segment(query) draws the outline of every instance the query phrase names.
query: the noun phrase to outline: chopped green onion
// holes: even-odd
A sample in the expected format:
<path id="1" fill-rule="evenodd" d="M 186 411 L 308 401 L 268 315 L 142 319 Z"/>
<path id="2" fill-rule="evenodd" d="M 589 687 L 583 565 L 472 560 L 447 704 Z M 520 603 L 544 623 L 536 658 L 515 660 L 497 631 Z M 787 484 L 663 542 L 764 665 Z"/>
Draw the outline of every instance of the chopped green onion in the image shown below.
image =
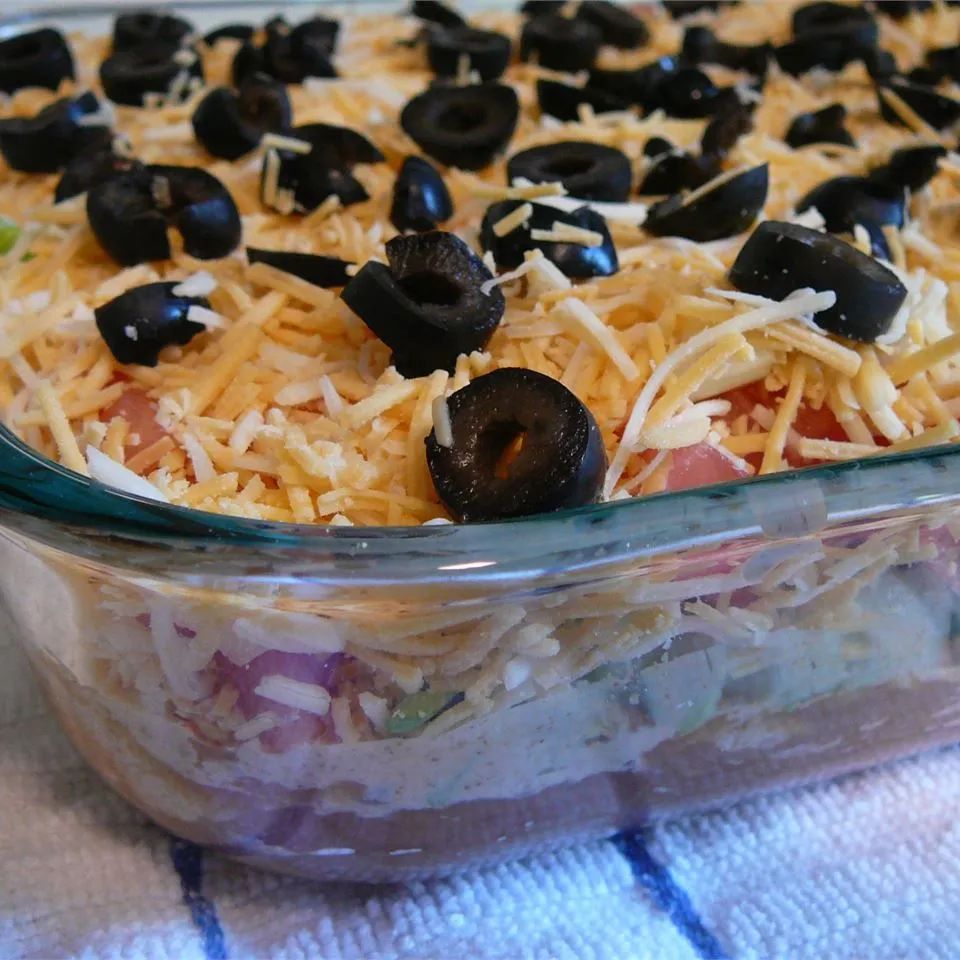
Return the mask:
<path id="1" fill-rule="evenodd" d="M 6 255 L 13 248 L 20 236 L 20 228 L 17 223 L 5 217 L 0 216 L 0 255 Z"/>
<path id="2" fill-rule="evenodd" d="M 27 263 L 37 258 L 37 254 L 31 251 L 26 251 L 20 259 L 20 263 Z"/>
<path id="3" fill-rule="evenodd" d="M 393 734 L 405 734 L 415 731 L 436 717 L 445 710 L 462 700 L 464 695 L 458 692 L 425 690 L 405 697 L 394 710 L 387 723 L 387 731 Z"/>

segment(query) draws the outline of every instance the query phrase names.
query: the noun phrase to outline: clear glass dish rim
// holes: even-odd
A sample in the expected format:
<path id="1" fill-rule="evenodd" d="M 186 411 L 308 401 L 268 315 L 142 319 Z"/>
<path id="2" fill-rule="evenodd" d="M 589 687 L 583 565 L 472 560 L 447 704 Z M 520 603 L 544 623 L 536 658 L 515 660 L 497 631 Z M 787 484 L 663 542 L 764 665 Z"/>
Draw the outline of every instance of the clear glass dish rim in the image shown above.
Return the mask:
<path id="1" fill-rule="evenodd" d="M 435 525 L 412 527 L 349 527 L 257 521 L 214 514 L 111 493 L 34 452 L 9 464 L 0 457 L 0 524 L 74 553 L 136 557 L 135 565 L 147 569 L 160 562 L 167 571 L 188 569 L 198 554 L 212 555 L 222 573 L 247 572 L 257 563 L 270 562 L 269 580 L 283 574 L 334 583 L 384 583 L 511 580 L 576 571 L 584 573 L 623 562 L 755 536 L 768 538 L 807 535 L 837 523 L 960 502 L 960 446 L 945 445 L 911 452 L 794 470 L 779 474 L 608 503 L 496 523 Z M 174 0 L 169 8 L 186 12 L 263 11 L 292 7 L 345 9 L 396 6 L 375 0 L 284 0 L 276 5 L 253 0 Z M 136 8 L 126 4 L 97 3 L 85 6 L 35 8 L 0 16 L 0 36 L 34 23 L 62 24 L 105 16 Z"/>

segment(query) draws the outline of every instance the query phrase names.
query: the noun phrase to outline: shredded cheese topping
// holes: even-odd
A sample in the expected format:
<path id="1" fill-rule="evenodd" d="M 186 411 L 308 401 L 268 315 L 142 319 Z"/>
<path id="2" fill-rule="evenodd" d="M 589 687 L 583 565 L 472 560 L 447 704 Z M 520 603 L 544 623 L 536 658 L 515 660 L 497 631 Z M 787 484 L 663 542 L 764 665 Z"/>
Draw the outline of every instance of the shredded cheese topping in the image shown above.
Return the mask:
<path id="1" fill-rule="evenodd" d="M 573 283 L 538 250 L 482 286 L 505 291 L 507 312 L 486 349 L 460 358 L 454 371 L 406 381 L 390 366 L 390 353 L 332 292 L 238 254 L 216 261 L 197 262 L 176 247 L 171 261 L 120 269 L 100 250 L 88 228 L 82 199 L 53 206 L 54 177 L 4 171 L 0 179 L 0 212 L 20 223 L 21 237 L 0 264 L 0 405 L 5 421 L 31 445 L 69 467 L 122 488 L 135 475 L 172 503 L 266 520 L 367 525 L 417 524 L 446 520 L 425 466 L 423 440 L 432 428 L 446 442 L 445 397 L 496 366 L 528 367 L 560 380 L 586 404 L 598 422 L 610 460 L 603 495 L 614 499 L 662 490 L 674 451 L 703 442 L 730 453 L 744 472 L 765 472 L 955 440 L 960 402 L 960 247 L 955 238 L 960 182 L 954 158 L 942 162 L 940 175 L 911 198 L 908 224 L 885 230 L 895 270 L 909 293 L 889 332 L 870 348 L 837 338 L 816 327 L 816 314 L 834 303 L 832 290 L 801 291 L 779 304 L 731 291 L 725 276 L 743 241 L 742 236 L 704 244 L 643 234 L 647 204 L 596 202 L 569 195 L 560 183 L 507 182 L 503 157 L 481 173 L 443 170 L 456 209 L 448 228 L 476 247 L 479 224 L 489 203 L 508 198 L 525 202 L 494 228 L 502 236 L 529 220 L 533 201 L 567 212 L 587 205 L 606 219 L 621 265 L 614 276 Z M 290 87 L 296 122 L 342 124 L 366 134 L 390 160 L 355 170 L 371 199 L 344 209 L 334 197 L 306 216 L 297 215 L 292 191 L 279 187 L 279 150 L 308 153 L 309 143 L 270 134 L 251 158 L 211 162 L 194 140 L 189 120 L 202 95 L 185 72 L 146 110 L 108 106 L 98 113 L 144 162 L 205 166 L 229 188 L 242 215 L 245 245 L 337 256 L 356 264 L 384 259 L 395 168 L 416 149 L 397 123 L 400 109 L 432 80 L 423 51 L 394 45 L 395 24 L 374 16 L 356 16 L 336 55 L 341 77 Z M 881 121 L 873 85 L 860 63 L 835 76 L 792 77 L 772 69 L 754 115 L 754 126 L 731 151 L 723 176 L 766 162 L 771 184 L 764 215 L 822 228 L 819 211 L 794 212 L 799 197 L 831 177 L 862 174 L 900 147 L 942 140 L 890 90 L 883 96 L 908 127 Z M 207 328 L 187 345 L 165 349 L 156 368 L 117 365 L 97 332 L 92 310 L 138 284 L 173 281 L 177 295 L 209 298 L 210 309 L 191 306 L 189 316 Z M 505 78 L 519 89 L 524 109 L 506 154 L 559 140 L 582 139 L 617 147 L 638 164 L 650 137 L 664 136 L 679 149 L 697 149 L 705 121 L 585 113 L 575 122 L 543 121 L 535 106 L 534 81 L 551 73 L 534 64 L 514 64 Z M 728 7 L 704 17 L 722 38 L 741 44 L 788 38 L 792 3 Z M 843 101 L 859 149 L 789 148 L 782 139 L 793 115 Z M 941 41 L 946 22 L 960 28 L 960 12 L 946 7 L 902 21 L 882 39 L 906 70 Z M 107 38 L 72 37 L 81 76 L 57 94 L 36 89 L 18 91 L 3 107 L 6 116 L 31 116 L 57 96 L 93 87 Z M 628 69 L 677 50 L 681 29 L 656 10 L 650 12 L 651 42 L 639 51 L 602 50 L 600 66 Z M 202 54 L 209 84 L 226 82 L 235 45 L 227 40 Z M 601 235 L 557 222 L 534 240 L 596 245 Z M 847 440 L 804 435 L 810 412 L 833 416 Z M 518 14 L 478 13 L 477 24 L 519 35 Z M 706 66 L 719 86 L 742 86 L 743 76 Z M 157 202 L 169 203 L 169 183 L 155 177 Z"/>

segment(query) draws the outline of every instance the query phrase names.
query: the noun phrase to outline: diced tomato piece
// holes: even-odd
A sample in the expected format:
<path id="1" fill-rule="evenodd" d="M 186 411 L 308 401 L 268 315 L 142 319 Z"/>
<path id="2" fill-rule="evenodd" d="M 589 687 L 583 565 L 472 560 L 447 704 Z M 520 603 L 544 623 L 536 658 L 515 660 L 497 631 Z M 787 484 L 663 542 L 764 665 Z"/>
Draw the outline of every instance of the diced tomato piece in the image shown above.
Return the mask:
<path id="1" fill-rule="evenodd" d="M 666 479 L 666 490 L 679 490 L 719 483 L 727 481 L 741 479 L 749 475 L 735 460 L 722 451 L 707 443 L 700 443 L 689 447 L 674 450 L 671 455 L 671 463 Z"/>
<path id="2" fill-rule="evenodd" d="M 238 691 L 238 707 L 248 718 L 264 710 L 283 711 L 283 707 L 256 694 L 255 690 L 263 678 L 270 675 L 278 675 L 302 682 L 319 685 L 335 696 L 338 691 L 339 669 L 351 659 L 342 654 L 333 654 L 327 657 L 278 651 L 268 651 L 241 665 L 234 664 L 231 660 L 220 653 L 215 654 L 212 664 L 216 674 L 214 686 L 217 690 L 226 683 L 232 684 Z"/>
<path id="3" fill-rule="evenodd" d="M 237 707 L 246 719 L 268 712 L 278 718 L 278 725 L 260 735 L 260 742 L 264 749 L 275 752 L 282 752 L 297 744 L 317 740 L 330 743 L 339 742 L 332 717 L 318 715 L 286 706 L 255 693 L 263 677 L 277 675 L 322 687 L 333 696 L 338 695 L 343 672 L 354 660 L 343 654 L 333 654 L 327 657 L 278 651 L 268 651 L 239 666 L 219 652 L 214 655 L 212 665 L 214 694 L 228 684 L 238 691 Z"/>
<path id="4" fill-rule="evenodd" d="M 126 445 L 126 451 L 131 454 L 150 446 L 168 434 L 156 420 L 157 404 L 140 389 L 136 387 L 130 387 L 124 391 L 116 401 L 101 412 L 101 420 L 108 423 L 115 417 L 121 417 L 129 423 L 128 441 Z M 135 437 L 137 442 L 130 442 L 129 437 Z"/>

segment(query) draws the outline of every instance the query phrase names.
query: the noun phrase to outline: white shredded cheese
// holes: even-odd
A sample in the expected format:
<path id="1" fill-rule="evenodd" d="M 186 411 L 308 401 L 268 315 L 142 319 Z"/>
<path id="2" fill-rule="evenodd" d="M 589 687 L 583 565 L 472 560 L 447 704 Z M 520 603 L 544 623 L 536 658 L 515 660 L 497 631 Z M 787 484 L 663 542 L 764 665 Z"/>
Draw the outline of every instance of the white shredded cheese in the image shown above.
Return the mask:
<path id="1" fill-rule="evenodd" d="M 442 394 L 434 399 L 432 403 L 432 412 L 435 438 L 437 443 L 442 447 L 449 448 L 453 446 L 454 440 L 447 398 Z"/>
<path id="2" fill-rule="evenodd" d="M 172 292 L 174 296 L 192 298 L 207 297 L 217 289 L 218 283 L 215 277 L 209 271 L 199 271 L 179 282 L 173 287 Z"/>
<path id="3" fill-rule="evenodd" d="M 261 679 L 254 691 L 257 695 L 288 707 L 322 716 L 329 712 L 332 698 L 329 692 L 321 686 L 304 682 L 280 675 L 275 674 L 265 676 Z"/>
<path id="4" fill-rule="evenodd" d="M 90 476 L 103 484 L 134 495 L 162 502 L 169 502 L 168 498 L 156 487 L 147 480 L 126 467 L 118 463 L 91 445 L 87 445 L 85 454 Z"/>

